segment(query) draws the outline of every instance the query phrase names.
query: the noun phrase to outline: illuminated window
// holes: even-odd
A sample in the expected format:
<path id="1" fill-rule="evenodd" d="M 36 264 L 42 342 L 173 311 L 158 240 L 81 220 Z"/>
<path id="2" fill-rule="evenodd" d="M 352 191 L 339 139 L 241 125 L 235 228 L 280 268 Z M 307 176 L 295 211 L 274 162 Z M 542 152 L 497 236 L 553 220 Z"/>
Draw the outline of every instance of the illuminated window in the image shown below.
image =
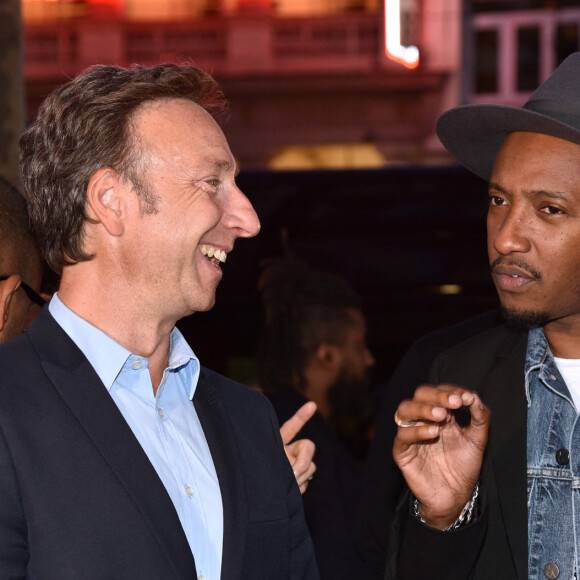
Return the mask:
<path id="1" fill-rule="evenodd" d="M 335 144 L 290 146 L 281 148 L 268 164 L 269 169 L 284 170 L 331 169 L 367 169 L 385 167 L 386 159 L 382 154 L 373 144 L 362 143 L 360 144 Z"/>

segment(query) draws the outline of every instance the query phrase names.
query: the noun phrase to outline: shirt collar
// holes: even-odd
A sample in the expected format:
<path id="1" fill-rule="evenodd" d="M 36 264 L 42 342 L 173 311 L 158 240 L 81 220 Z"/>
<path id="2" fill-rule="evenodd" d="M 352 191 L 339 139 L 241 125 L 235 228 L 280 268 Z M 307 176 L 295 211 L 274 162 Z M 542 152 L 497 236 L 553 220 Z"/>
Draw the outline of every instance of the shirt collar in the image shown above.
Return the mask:
<path id="1" fill-rule="evenodd" d="M 536 372 L 539 379 L 548 389 L 560 393 L 560 383 L 562 383 L 564 389 L 566 389 L 565 384 L 558 370 L 542 327 L 536 327 L 529 330 L 525 366 L 525 387 L 528 406 L 531 406 L 532 398 L 532 378 Z"/>
<path id="2" fill-rule="evenodd" d="M 170 336 L 170 352 L 169 356 L 168 369 L 182 374 L 184 381 L 184 385 L 190 385 L 186 388 L 189 399 L 193 400 L 199 377 L 200 371 L 200 363 L 193 351 L 177 327 L 174 327 Z"/>
<path id="3" fill-rule="evenodd" d="M 102 331 L 79 316 L 67 307 L 59 298 L 56 292 L 49 303 L 49 311 L 53 317 L 83 353 L 107 389 L 110 390 L 128 358 L 133 354 Z M 186 365 L 192 367 L 193 380 L 187 382 L 190 386 L 188 395 L 191 400 L 195 392 L 199 373 L 199 361 L 179 330 L 175 327 L 170 334 L 170 348 L 168 369 L 177 370 Z M 191 361 L 193 365 L 187 365 Z"/>
<path id="4" fill-rule="evenodd" d="M 528 339 L 526 355 L 525 370 L 526 374 L 531 370 L 543 364 L 550 353 L 549 346 L 542 327 L 531 328 L 528 334 Z"/>

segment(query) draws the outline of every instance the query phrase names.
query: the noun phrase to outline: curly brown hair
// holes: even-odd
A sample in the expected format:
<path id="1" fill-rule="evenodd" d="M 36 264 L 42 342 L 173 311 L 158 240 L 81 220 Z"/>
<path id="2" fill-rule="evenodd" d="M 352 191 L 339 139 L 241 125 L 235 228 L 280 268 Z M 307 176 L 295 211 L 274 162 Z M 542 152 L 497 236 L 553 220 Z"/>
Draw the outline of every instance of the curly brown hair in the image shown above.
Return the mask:
<path id="1" fill-rule="evenodd" d="M 218 121 L 227 109 L 227 103 L 215 80 L 208 74 L 190 65 L 161 64 L 152 67 L 136 66 L 129 68 L 101 65 L 91 67 L 70 82 L 51 93 L 39 108 L 36 118 L 20 139 L 20 160 L 25 194 L 28 200 L 31 220 L 49 266 L 59 273 L 65 266 L 93 258 L 83 250 L 83 226 L 88 217 L 86 213 L 86 192 L 90 178 L 101 167 L 110 167 L 131 183 L 140 197 L 142 213 L 155 213 L 156 197 L 148 188 L 144 155 L 134 132 L 132 118 L 143 103 L 165 99 L 185 99 L 197 103 Z"/>

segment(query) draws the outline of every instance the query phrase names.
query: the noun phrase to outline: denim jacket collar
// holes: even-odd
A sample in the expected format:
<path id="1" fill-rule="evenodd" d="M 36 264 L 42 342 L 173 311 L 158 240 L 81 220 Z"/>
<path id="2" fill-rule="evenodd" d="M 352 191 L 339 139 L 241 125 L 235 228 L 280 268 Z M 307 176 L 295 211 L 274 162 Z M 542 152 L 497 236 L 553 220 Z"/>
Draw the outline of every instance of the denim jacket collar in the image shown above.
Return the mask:
<path id="1" fill-rule="evenodd" d="M 536 327 L 529 330 L 525 367 L 525 387 L 528 409 L 531 405 L 533 396 L 532 381 L 533 373 L 537 371 L 539 380 L 549 390 L 571 402 L 571 396 L 566 385 L 559 372 L 542 327 Z"/>

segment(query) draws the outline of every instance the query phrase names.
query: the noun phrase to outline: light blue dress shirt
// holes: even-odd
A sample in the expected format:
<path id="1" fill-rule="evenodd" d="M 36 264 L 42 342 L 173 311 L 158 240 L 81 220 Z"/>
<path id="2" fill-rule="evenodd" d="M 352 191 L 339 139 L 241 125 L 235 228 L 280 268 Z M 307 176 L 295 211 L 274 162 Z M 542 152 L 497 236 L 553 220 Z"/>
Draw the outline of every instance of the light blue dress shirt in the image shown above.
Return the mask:
<path id="1" fill-rule="evenodd" d="M 198 381 L 200 366 L 198 360 L 178 329 L 171 332 L 169 362 L 155 397 L 148 369 L 148 360 L 133 354 L 104 333 L 71 311 L 55 294 L 49 305 L 49 312 L 84 354 L 102 381 L 144 450 L 164 485 L 174 505 L 195 559 L 198 576 L 208 580 L 218 580 L 220 576 L 223 538 L 223 509 L 218 479 L 206 438 L 192 401 Z"/>

